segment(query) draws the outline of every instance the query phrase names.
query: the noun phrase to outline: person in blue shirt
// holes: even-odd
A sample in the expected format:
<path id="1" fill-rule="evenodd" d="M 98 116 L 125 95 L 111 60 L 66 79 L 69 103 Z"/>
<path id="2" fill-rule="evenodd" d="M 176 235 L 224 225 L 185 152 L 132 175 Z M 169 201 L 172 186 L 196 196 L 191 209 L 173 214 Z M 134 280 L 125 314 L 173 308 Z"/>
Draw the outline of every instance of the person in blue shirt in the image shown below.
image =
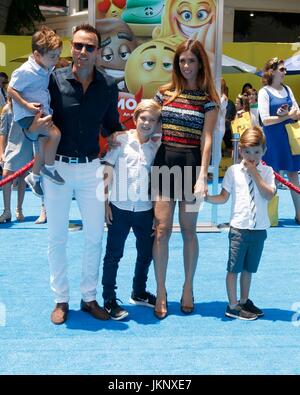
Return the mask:
<path id="1" fill-rule="evenodd" d="M 59 59 L 62 48 L 62 40 L 54 31 L 45 26 L 43 26 L 32 35 L 32 54 L 27 61 L 12 73 L 8 91 L 13 100 L 13 110 L 14 119 L 22 128 L 26 137 L 33 141 L 39 140 L 39 151 L 35 156 L 35 161 L 32 172 L 24 179 L 37 197 L 43 197 L 43 191 L 40 184 L 40 173 L 44 177 L 55 183 L 60 185 L 64 183 L 63 179 L 56 170 L 54 161 L 58 144 L 60 140 L 60 131 L 52 122 L 48 128 L 43 128 L 36 131 L 31 131 L 31 126 L 34 120 L 36 113 L 40 112 L 42 116 L 51 116 L 52 110 L 50 107 L 50 97 L 48 88 L 50 76 Z"/>

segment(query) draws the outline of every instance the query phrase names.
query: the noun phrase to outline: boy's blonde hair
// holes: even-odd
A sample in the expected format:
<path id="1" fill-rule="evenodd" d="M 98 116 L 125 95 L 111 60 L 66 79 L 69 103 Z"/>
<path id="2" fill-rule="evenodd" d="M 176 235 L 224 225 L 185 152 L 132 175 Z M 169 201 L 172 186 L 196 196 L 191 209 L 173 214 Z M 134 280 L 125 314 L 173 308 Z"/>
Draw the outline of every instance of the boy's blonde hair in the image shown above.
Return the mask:
<path id="1" fill-rule="evenodd" d="M 147 111 L 155 113 L 159 116 L 159 120 L 160 120 L 161 114 L 161 106 L 153 99 L 144 99 L 138 104 L 134 111 L 133 117 L 136 122 L 139 116 L 142 112 Z"/>
<path id="2" fill-rule="evenodd" d="M 243 148 L 257 146 L 261 145 L 264 149 L 266 145 L 266 139 L 264 134 L 261 128 L 260 128 L 256 126 L 255 127 L 246 129 L 242 134 L 240 138 L 239 145 L 240 148 Z"/>
<path id="3" fill-rule="evenodd" d="M 32 52 L 36 51 L 42 56 L 49 52 L 49 51 L 57 49 L 62 47 L 62 39 L 51 29 L 46 26 L 42 26 L 39 30 L 34 33 L 32 37 Z"/>

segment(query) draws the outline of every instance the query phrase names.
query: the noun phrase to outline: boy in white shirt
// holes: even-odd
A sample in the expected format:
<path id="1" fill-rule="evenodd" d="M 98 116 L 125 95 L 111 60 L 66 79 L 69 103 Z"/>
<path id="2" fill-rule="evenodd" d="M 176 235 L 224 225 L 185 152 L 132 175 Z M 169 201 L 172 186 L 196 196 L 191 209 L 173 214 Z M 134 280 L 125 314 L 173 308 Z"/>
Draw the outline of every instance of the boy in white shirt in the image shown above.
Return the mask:
<path id="1" fill-rule="evenodd" d="M 32 54 L 26 62 L 13 72 L 8 89 L 9 94 L 13 100 L 13 108 L 14 120 L 21 126 L 26 137 L 33 141 L 39 140 L 39 154 L 35 154 L 35 161 L 32 172 L 25 179 L 35 195 L 42 197 L 43 193 L 40 183 L 40 174 L 57 184 L 64 184 L 64 180 L 58 173 L 54 166 L 56 152 L 60 139 L 60 131 L 54 124 L 47 130 L 31 131 L 31 126 L 37 113 L 40 112 L 42 116 L 47 116 L 51 117 L 52 111 L 50 107 L 50 95 L 48 89 L 50 75 L 58 62 L 62 48 L 62 40 L 54 31 L 43 25 L 32 37 Z"/>
<path id="2" fill-rule="evenodd" d="M 149 177 L 155 156 L 160 143 L 160 116 L 161 108 L 159 104 L 150 98 L 139 103 L 134 112 L 134 119 L 136 128 L 118 136 L 119 146 L 109 151 L 103 159 L 105 164 L 104 173 L 108 187 L 113 182 L 110 197 L 110 201 L 106 200 L 105 217 L 108 228 L 106 251 L 103 264 L 103 275 L 102 279 L 104 307 L 112 320 L 121 320 L 128 316 L 128 312 L 117 303 L 116 292 L 116 279 L 119 262 L 123 255 L 125 242 L 132 227 L 136 240 L 137 256 L 130 303 L 151 307 L 155 307 L 156 297 L 146 290 L 146 284 L 148 272 L 152 259 L 152 248 L 154 236 L 153 229 L 153 210 L 152 203 L 149 197 Z"/>
<path id="3" fill-rule="evenodd" d="M 246 130 L 240 137 L 239 150 L 242 159 L 241 163 L 231 166 L 225 174 L 222 184 L 222 189 L 219 195 L 209 195 L 204 199 L 208 202 L 216 204 L 224 204 L 232 194 L 232 204 L 229 237 L 229 255 L 227 269 L 226 285 L 229 302 L 225 313 L 228 317 L 246 320 L 254 320 L 264 314 L 262 310 L 255 306 L 249 298 L 249 295 L 252 273 L 256 273 L 260 260 L 267 235 L 266 230 L 270 225 L 268 214 L 268 202 L 276 192 L 273 169 L 260 163 L 262 157 L 266 150 L 265 136 L 260 128 L 254 127 Z M 237 277 L 240 272 L 240 301 L 237 300 Z"/>

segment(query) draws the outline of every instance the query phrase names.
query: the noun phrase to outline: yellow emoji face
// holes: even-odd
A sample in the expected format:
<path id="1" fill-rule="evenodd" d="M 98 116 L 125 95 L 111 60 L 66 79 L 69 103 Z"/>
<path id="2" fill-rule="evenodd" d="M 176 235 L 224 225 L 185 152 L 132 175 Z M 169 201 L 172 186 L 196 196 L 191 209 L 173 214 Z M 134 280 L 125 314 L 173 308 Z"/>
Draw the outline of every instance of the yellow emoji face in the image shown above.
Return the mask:
<path id="1" fill-rule="evenodd" d="M 176 48 L 171 37 L 167 39 L 155 40 L 147 42 L 141 45 L 134 50 L 126 63 L 125 72 L 125 81 L 128 89 L 133 95 L 142 88 L 143 90 L 143 98 L 153 98 L 159 87 L 167 83 L 171 80 L 173 65 L 173 60 Z"/>
<path id="2" fill-rule="evenodd" d="M 173 34 L 180 35 L 186 38 L 193 38 L 194 34 L 195 36 L 201 26 L 212 23 L 215 19 L 216 9 L 214 0 L 173 0 L 175 1 L 170 0 L 169 17 L 169 23 Z"/>

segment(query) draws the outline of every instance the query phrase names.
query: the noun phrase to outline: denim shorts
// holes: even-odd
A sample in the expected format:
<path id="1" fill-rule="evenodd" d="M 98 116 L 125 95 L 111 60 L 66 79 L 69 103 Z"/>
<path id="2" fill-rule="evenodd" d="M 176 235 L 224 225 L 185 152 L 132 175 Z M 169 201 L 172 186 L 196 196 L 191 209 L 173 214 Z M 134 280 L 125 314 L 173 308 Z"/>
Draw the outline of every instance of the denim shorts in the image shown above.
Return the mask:
<path id="1" fill-rule="evenodd" d="M 238 229 L 230 226 L 229 237 L 229 255 L 227 267 L 227 272 L 240 273 L 243 271 L 247 271 L 251 273 L 256 273 L 258 268 L 267 234 L 266 230 L 260 230 Z"/>
<path id="2" fill-rule="evenodd" d="M 27 116 L 29 117 L 25 117 L 21 119 L 20 119 L 17 121 L 20 126 L 24 129 L 29 129 L 33 122 L 35 117 L 33 116 Z"/>
<path id="3" fill-rule="evenodd" d="M 27 116 L 29 117 L 25 117 L 17 121 L 17 122 L 21 127 L 26 138 L 33 142 L 38 140 L 39 137 L 43 137 L 47 135 L 48 134 L 42 134 L 39 132 L 32 132 L 28 131 L 34 120 L 35 116 Z"/>

